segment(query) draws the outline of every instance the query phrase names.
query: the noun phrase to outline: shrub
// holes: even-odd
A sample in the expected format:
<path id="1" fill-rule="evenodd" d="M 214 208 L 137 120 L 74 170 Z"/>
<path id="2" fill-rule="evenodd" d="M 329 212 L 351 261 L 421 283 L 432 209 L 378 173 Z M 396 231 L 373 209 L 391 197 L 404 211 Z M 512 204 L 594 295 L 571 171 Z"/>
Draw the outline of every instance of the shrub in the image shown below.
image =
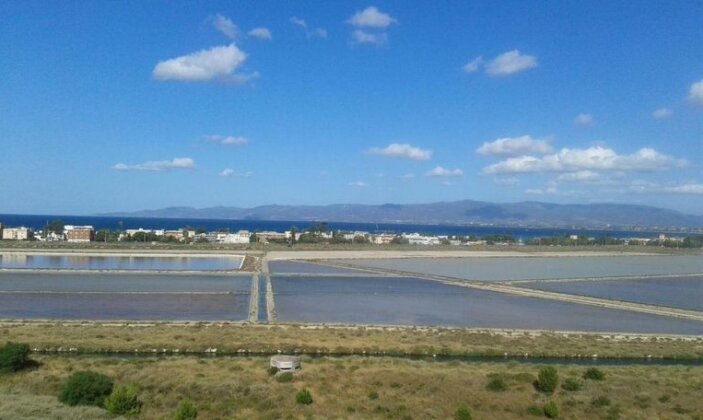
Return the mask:
<path id="1" fill-rule="evenodd" d="M 65 384 L 59 396 L 60 401 L 71 406 L 80 405 L 91 405 L 103 407 L 105 399 L 111 394 L 113 386 L 112 381 L 106 376 L 95 372 L 87 371 L 83 371 L 74 373 Z"/>
<path id="2" fill-rule="evenodd" d="M 558 383 L 558 373 L 554 367 L 546 367 L 541 369 L 538 376 L 538 379 L 535 385 L 538 390 L 545 393 L 552 393 L 556 390 Z"/>
<path id="3" fill-rule="evenodd" d="M 554 419 L 554 418 L 558 418 L 559 414 L 559 409 L 557 405 L 554 401 L 550 401 L 545 404 L 543 408 L 544 414 L 546 417 Z"/>
<path id="4" fill-rule="evenodd" d="M 609 398 L 605 396 L 602 396 L 595 398 L 591 401 L 591 405 L 595 407 L 603 407 L 608 406 L 612 403 L 611 402 Z"/>
<path id="5" fill-rule="evenodd" d="M 139 413 L 142 405 L 142 402 L 138 399 L 139 391 L 138 385 L 134 383 L 129 384 L 124 386 L 120 386 L 114 389 L 110 396 L 105 401 L 105 407 L 110 413 L 120 415 L 134 415 Z"/>
<path id="6" fill-rule="evenodd" d="M 268 374 L 272 376 L 277 374 L 279 370 L 277 367 L 273 366 L 272 366 L 267 369 Z"/>
<path id="7" fill-rule="evenodd" d="M 527 414 L 533 416 L 537 416 L 542 417 L 544 414 L 544 409 L 536 405 L 532 405 L 527 408 Z"/>
<path id="8" fill-rule="evenodd" d="M 195 420 L 198 415 L 198 411 L 194 404 L 188 400 L 182 400 L 179 404 L 176 410 L 175 420 Z"/>
<path id="9" fill-rule="evenodd" d="M 288 383 L 293 381 L 294 377 L 292 372 L 284 372 L 276 377 L 276 380 L 281 383 Z"/>
<path id="10" fill-rule="evenodd" d="M 0 372 L 15 372 L 20 370 L 28 364 L 28 357 L 30 350 L 29 346 L 26 344 L 8 342 L 5 346 L 0 347 Z"/>
<path id="11" fill-rule="evenodd" d="M 581 389 L 583 385 L 581 381 L 575 378 L 566 378 L 562 384 L 562 388 L 567 391 L 578 391 Z"/>
<path id="12" fill-rule="evenodd" d="M 313 400 L 313 398 L 311 392 L 307 389 L 301 389 L 296 395 L 296 402 L 301 405 L 308 405 L 312 404 Z"/>
<path id="13" fill-rule="evenodd" d="M 377 392 L 373 391 L 368 394 L 368 398 L 371 400 L 375 400 L 379 398 L 379 394 Z"/>
<path id="14" fill-rule="evenodd" d="M 454 414 L 454 420 L 471 420 L 472 418 L 471 412 L 468 406 L 464 404 L 461 404 L 456 410 Z"/>
<path id="15" fill-rule="evenodd" d="M 502 378 L 498 377 L 495 377 L 488 382 L 486 386 L 486 390 L 497 392 L 501 392 L 507 390 L 507 386 L 505 382 Z"/>
<path id="16" fill-rule="evenodd" d="M 583 376 L 584 379 L 602 381 L 605 377 L 605 373 L 600 370 L 596 368 L 590 368 L 585 371 L 585 372 Z"/>

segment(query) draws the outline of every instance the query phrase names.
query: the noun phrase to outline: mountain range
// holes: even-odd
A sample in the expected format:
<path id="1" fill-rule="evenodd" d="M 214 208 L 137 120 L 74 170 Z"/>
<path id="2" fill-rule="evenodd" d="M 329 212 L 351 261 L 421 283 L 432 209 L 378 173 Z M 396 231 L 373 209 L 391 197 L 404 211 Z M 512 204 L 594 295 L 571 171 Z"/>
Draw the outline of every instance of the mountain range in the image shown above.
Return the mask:
<path id="1" fill-rule="evenodd" d="M 249 208 L 219 206 L 204 208 L 182 207 L 170 207 L 161 209 L 106 213 L 98 216 L 173 218 L 281 221 L 367 222 L 372 223 L 478 225 L 538 227 L 623 228 L 703 228 L 703 216 L 686 214 L 673 210 L 641 205 L 604 203 L 586 204 L 559 204 L 531 201 L 511 203 L 497 203 L 469 200 L 420 204 L 393 204 L 371 205 L 352 204 L 312 205 L 267 205 Z"/>

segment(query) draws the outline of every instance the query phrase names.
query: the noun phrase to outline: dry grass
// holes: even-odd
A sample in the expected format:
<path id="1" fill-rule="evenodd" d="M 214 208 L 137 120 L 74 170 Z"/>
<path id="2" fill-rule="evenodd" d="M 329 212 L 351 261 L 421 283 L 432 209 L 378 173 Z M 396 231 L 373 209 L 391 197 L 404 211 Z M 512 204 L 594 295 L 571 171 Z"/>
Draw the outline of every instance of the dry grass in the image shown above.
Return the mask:
<path id="1" fill-rule="evenodd" d="M 41 418 L 52 418 L 49 413 L 66 413 L 64 418 L 75 418 L 72 411 L 53 402 L 63 381 L 74 371 L 89 369 L 109 375 L 119 384 L 135 381 L 141 385 L 144 405 L 140 419 L 158 419 L 170 417 L 181 399 L 192 399 L 203 419 L 245 418 L 377 418 L 438 419 L 450 418 L 459 404 L 466 403 L 477 419 L 513 419 L 526 417 L 530 405 L 542 406 L 549 398 L 534 391 L 532 383 L 540 367 L 536 364 L 438 362 L 379 357 L 304 358 L 302 369 L 291 383 L 280 383 L 266 373 L 268 359 L 263 357 L 225 357 L 199 358 L 194 356 L 121 358 L 94 356 L 34 356 L 40 364 L 38 369 L 0 378 L 0 400 L 11 402 L 0 406 L 0 418 L 20 418 L 25 406 L 42 407 Z M 570 392 L 559 389 L 552 398 L 559 404 L 563 419 L 613 418 L 630 419 L 688 419 L 702 416 L 703 367 L 624 366 L 600 368 L 606 373 L 605 381 L 585 381 L 582 390 Z M 311 389 L 315 403 L 305 407 L 295 404 L 295 393 L 302 388 Z M 586 368 L 578 366 L 556 366 L 561 378 L 581 376 Z M 486 390 L 486 384 L 494 377 L 503 377 L 508 390 L 496 392 Z M 591 401 L 606 395 L 611 403 L 597 408 Z M 368 398 L 376 392 L 379 398 Z"/>
<path id="2" fill-rule="evenodd" d="M 354 327 L 212 323 L 176 324 L 172 323 L 135 324 L 36 322 L 11 322 L 0 323 L 0 342 L 11 341 L 27 343 L 33 348 L 52 351 L 74 349 L 87 352 L 150 352 L 155 351 L 203 352 L 207 349 L 217 348 L 219 354 L 244 352 L 259 353 L 284 352 L 356 354 L 441 355 L 512 355 L 536 357 L 590 357 L 595 354 L 602 358 L 646 357 L 689 358 L 703 358 L 703 337 L 656 337 L 644 335 L 530 332 L 512 331 L 395 327 Z"/>

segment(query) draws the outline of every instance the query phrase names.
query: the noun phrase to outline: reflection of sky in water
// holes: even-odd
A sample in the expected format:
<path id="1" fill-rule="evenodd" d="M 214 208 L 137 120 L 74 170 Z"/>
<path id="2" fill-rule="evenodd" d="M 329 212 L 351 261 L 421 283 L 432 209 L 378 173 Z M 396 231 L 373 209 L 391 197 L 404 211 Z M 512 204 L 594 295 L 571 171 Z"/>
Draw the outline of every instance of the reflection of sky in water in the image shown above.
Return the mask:
<path id="1" fill-rule="evenodd" d="M 32 273 L 0 272 L 0 291 L 47 291 L 70 292 L 213 292 L 249 292 L 251 285 L 251 276 L 204 275 L 160 275 L 109 273 L 70 273 L 66 272 L 40 273 Z"/>
<path id="2" fill-rule="evenodd" d="M 699 322 L 567 303 L 549 300 L 516 296 L 442 284 L 430 281 L 408 278 L 371 278 L 293 277 L 276 276 L 272 279 L 274 289 L 277 314 L 279 321 L 379 324 L 458 326 L 462 327 L 531 329 L 660 333 L 703 334 L 703 323 Z"/>
<path id="3" fill-rule="evenodd" d="M 117 270 L 237 270 L 241 263 L 241 257 L 236 256 L 230 257 L 180 257 L 176 256 L 162 257 L 138 256 L 87 256 L 65 255 L 28 255 L 9 254 L 0 256 L 0 268 L 52 269 L 87 269 L 106 270 L 110 269 Z"/>
<path id="4" fill-rule="evenodd" d="M 0 318 L 21 319 L 59 319 L 130 320 L 191 320 L 198 321 L 221 320 L 245 320 L 248 315 L 249 296 L 244 294 L 195 295 L 191 294 L 82 294 L 60 293 L 56 294 L 34 293 L 0 293 Z"/>
<path id="5" fill-rule="evenodd" d="M 703 256 L 686 255 L 688 256 L 627 256 L 605 257 L 507 257 L 485 258 L 419 258 L 397 259 L 368 259 L 342 260 L 341 262 L 361 266 L 390 269 L 427 274 L 441 275 L 466 279 L 491 281 L 596 277 L 618 276 L 659 275 L 703 273 Z"/>
<path id="6" fill-rule="evenodd" d="M 703 276 L 681 278 L 664 278 L 601 280 L 579 281 L 523 283 L 518 286 L 558 292 L 618 300 L 668 306 L 703 311 Z"/>
<path id="7" fill-rule="evenodd" d="M 341 275 L 356 275 L 367 276 L 368 272 L 355 269 L 348 269 L 329 266 L 318 264 L 295 261 L 271 261 L 268 263 L 270 272 L 276 274 L 312 274 Z"/>

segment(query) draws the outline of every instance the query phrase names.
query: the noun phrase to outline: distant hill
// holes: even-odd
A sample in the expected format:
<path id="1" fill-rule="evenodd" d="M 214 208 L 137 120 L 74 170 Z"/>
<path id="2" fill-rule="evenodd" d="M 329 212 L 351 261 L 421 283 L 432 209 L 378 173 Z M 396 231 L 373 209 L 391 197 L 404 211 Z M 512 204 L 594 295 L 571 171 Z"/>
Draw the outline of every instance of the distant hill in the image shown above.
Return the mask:
<path id="1" fill-rule="evenodd" d="M 275 221 L 279 220 L 383 223 L 484 225 L 538 227 L 629 228 L 703 228 L 703 216 L 691 215 L 672 210 L 640 205 L 618 204 L 556 204 L 530 201 L 513 203 L 496 203 L 467 200 L 461 201 L 403 205 L 399 204 L 367 205 L 351 204 L 336 204 L 321 206 L 266 205 L 251 208 L 225 207 L 196 208 L 190 207 L 171 207 L 162 209 L 100 214 L 100 216 L 222 219 Z"/>

